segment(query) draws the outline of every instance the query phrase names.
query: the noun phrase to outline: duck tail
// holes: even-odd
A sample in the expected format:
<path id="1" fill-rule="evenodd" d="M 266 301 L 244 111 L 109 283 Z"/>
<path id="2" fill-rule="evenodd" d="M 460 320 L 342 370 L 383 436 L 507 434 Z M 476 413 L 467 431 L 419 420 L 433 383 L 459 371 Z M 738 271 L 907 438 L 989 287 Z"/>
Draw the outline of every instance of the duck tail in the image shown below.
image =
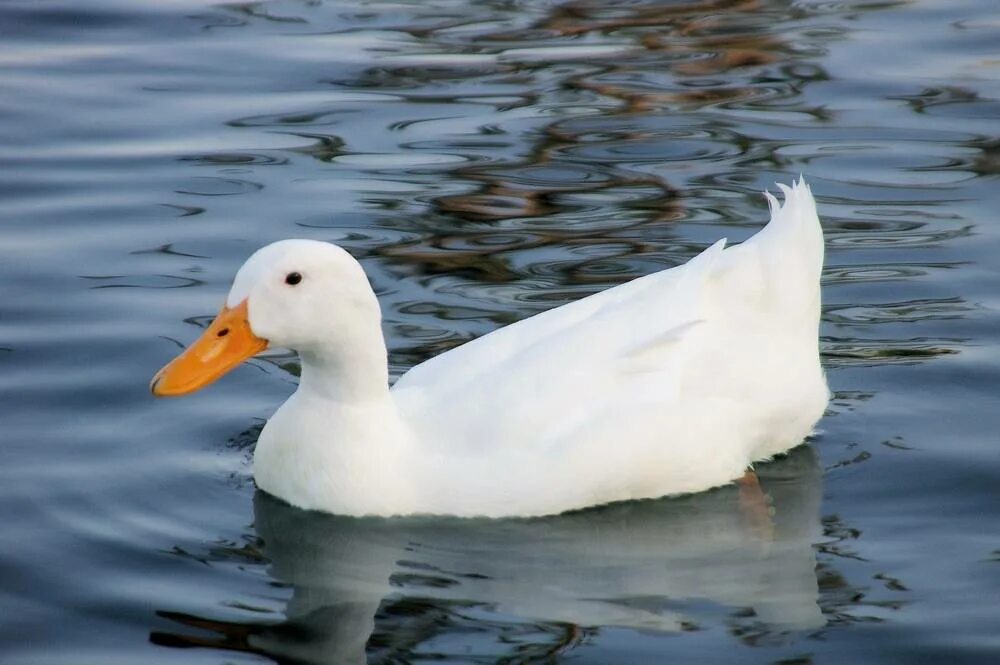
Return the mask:
<path id="1" fill-rule="evenodd" d="M 819 279 L 824 259 L 824 238 L 815 203 L 811 190 L 801 174 L 799 179 L 790 186 L 780 183 L 776 183 L 784 198 L 781 204 L 776 197 L 769 192 L 764 193 L 770 207 L 771 219 L 767 227 L 767 233 L 762 233 L 762 242 L 776 245 L 772 248 L 781 254 L 783 260 L 788 260 L 788 254 L 792 254 L 798 259 L 794 262 L 806 273 L 802 276 L 810 281 Z"/>

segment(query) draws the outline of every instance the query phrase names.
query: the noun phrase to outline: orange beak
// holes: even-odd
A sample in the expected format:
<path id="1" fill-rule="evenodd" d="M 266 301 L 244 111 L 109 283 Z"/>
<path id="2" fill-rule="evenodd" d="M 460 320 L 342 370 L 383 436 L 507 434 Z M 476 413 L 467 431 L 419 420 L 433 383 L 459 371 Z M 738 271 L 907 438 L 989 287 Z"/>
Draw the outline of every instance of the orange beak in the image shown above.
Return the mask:
<path id="1" fill-rule="evenodd" d="M 193 392 L 210 384 L 243 361 L 267 348 L 268 342 L 254 335 L 248 322 L 247 301 L 241 303 L 232 309 L 224 307 L 212 323 L 195 342 L 154 376 L 150 387 L 155 396 L 179 396 Z"/>

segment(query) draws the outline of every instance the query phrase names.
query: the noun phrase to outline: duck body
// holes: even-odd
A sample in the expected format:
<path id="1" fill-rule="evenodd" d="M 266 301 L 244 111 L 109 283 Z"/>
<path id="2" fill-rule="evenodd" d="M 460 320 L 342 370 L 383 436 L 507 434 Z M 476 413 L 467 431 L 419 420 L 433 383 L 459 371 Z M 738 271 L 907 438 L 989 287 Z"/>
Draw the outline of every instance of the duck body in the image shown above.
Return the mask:
<path id="1" fill-rule="evenodd" d="M 701 491 L 734 481 L 754 462 L 768 459 L 801 443 L 825 409 L 829 394 L 819 359 L 818 334 L 823 238 L 810 190 L 802 181 L 784 189 L 784 205 L 768 195 L 773 220 L 748 241 L 728 249 L 721 240 L 686 264 L 658 272 L 499 329 L 412 368 L 389 389 L 385 346 L 377 301 L 359 265 L 337 246 L 311 241 L 283 241 L 259 250 L 238 273 L 226 307 L 244 306 L 253 336 L 300 352 L 302 372 L 299 388 L 266 424 L 255 450 L 254 473 L 258 487 L 299 507 L 349 515 L 446 514 L 464 516 L 539 516 L 611 502 Z M 326 296 L 309 303 L 303 290 L 295 307 L 274 303 L 282 292 L 277 278 L 292 269 L 327 285 Z"/>

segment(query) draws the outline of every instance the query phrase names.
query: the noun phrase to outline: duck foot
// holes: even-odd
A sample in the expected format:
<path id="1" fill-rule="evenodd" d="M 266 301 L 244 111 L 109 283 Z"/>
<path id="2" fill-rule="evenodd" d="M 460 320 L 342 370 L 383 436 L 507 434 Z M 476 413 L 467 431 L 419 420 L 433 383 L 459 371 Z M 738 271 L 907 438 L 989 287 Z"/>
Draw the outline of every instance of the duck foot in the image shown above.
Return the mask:
<path id="1" fill-rule="evenodd" d="M 739 508 L 753 534 L 764 541 L 770 541 L 774 539 L 773 508 L 771 498 L 762 489 L 757 474 L 751 469 L 747 469 L 743 476 L 735 481 L 739 489 Z"/>

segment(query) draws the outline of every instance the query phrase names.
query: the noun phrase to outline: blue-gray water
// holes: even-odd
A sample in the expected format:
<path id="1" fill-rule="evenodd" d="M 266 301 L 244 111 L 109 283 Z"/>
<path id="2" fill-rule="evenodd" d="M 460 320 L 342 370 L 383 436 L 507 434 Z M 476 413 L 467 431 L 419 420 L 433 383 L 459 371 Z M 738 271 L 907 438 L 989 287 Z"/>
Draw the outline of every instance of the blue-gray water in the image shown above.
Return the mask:
<path id="1" fill-rule="evenodd" d="M 11 663 L 258 663 L 422 662 L 733 663 L 952 663 L 1000 661 L 1000 225 L 1000 54 L 995 0 L 840 2 L 766 0 L 594 1 L 465 0 L 241 3 L 7 0 L 0 9 L 0 660 Z M 264 243 L 291 236 L 338 241 L 362 259 L 383 301 L 393 372 L 512 321 L 691 257 L 717 238 L 746 239 L 767 217 L 761 189 L 802 172 L 814 187 L 828 239 L 821 347 L 835 397 L 811 445 L 760 469 L 764 497 L 728 488 L 691 497 L 623 505 L 532 521 L 350 520 L 297 511 L 255 492 L 247 470 L 258 426 L 294 387 L 295 359 L 279 355 L 249 363 L 202 394 L 158 402 L 147 393 L 149 376 L 211 319 L 244 257 Z"/>

